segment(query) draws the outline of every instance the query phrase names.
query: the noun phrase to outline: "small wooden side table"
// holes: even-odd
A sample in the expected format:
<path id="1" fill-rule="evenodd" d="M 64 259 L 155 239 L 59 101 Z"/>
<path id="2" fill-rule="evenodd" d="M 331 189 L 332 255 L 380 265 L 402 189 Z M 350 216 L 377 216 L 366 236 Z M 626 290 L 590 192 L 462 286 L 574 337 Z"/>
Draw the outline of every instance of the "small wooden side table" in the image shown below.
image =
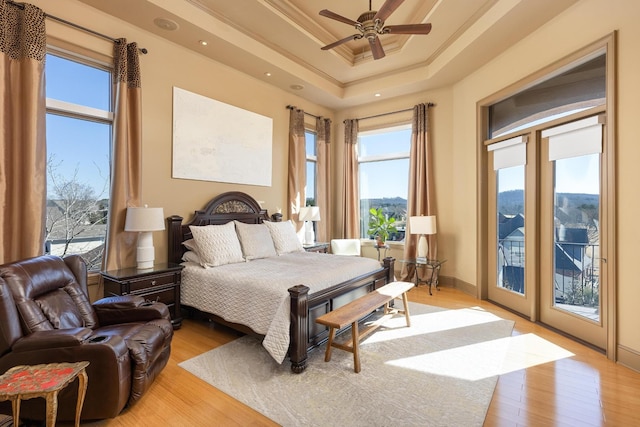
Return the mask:
<path id="1" fill-rule="evenodd" d="M 86 392 L 88 379 L 85 369 L 90 363 L 86 361 L 71 363 L 57 363 L 26 366 L 28 365 L 15 366 L 0 376 L 0 400 L 10 400 L 12 404 L 14 426 L 19 426 L 20 408 L 21 400 L 43 397 L 46 401 L 46 427 L 54 427 L 56 422 L 58 403 L 57 397 L 59 392 L 77 377 L 79 378 L 75 423 L 76 427 L 80 426 L 80 417 Z"/>

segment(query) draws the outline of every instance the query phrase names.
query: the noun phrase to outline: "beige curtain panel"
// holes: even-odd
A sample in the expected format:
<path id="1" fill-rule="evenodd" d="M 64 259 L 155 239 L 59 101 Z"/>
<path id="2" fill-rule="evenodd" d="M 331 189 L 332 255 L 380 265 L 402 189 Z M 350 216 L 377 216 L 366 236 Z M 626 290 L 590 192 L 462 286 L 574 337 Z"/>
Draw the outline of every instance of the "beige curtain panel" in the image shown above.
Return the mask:
<path id="1" fill-rule="evenodd" d="M 306 200 L 305 190 L 306 176 L 306 147 L 304 123 L 304 111 L 293 107 L 290 111 L 289 137 L 288 192 L 288 217 L 293 220 L 296 225 L 296 230 L 300 231 L 305 224 L 298 221 L 298 217 L 300 208 L 305 206 Z"/>
<path id="2" fill-rule="evenodd" d="M 0 0 L 0 73 L 3 77 L 0 87 L 0 257 L 0 264 L 40 255 L 44 252 L 46 192 L 46 147 L 45 130 L 46 110 L 44 68 L 46 49 L 45 14 L 41 9 L 29 4 L 12 5 L 4 0 Z"/>
<path id="3" fill-rule="evenodd" d="M 110 205 L 108 223 L 108 228 L 103 268 L 109 270 L 136 265 L 137 233 L 124 232 L 126 211 L 127 207 L 138 207 L 141 202 L 141 146 L 142 142 L 141 83 L 138 48 L 136 43 L 127 44 L 125 39 L 118 39 L 114 45 L 114 63 L 115 117 L 113 129 L 111 172 Z"/>
<path id="4" fill-rule="evenodd" d="M 436 215 L 435 188 L 433 176 L 432 144 L 429 135 L 429 104 L 418 104 L 413 108 L 412 130 L 410 156 L 407 217 L 425 215 Z M 407 226 L 405 234 L 404 259 L 411 259 L 416 257 L 416 252 L 417 241 L 419 236 L 410 234 L 410 230 Z M 437 244 L 436 235 L 428 235 L 427 239 L 429 249 L 428 258 L 437 259 Z M 405 264 L 402 273 L 402 280 L 411 280 L 413 273 L 413 268 L 408 269 Z"/>
<path id="5" fill-rule="evenodd" d="M 331 135 L 331 120 L 323 118 L 316 118 L 317 144 L 316 149 L 317 155 L 316 204 L 320 210 L 320 216 L 321 220 L 317 223 L 317 230 L 316 241 L 327 242 L 331 239 L 331 226 L 332 222 L 330 204 L 331 196 L 330 192 L 331 186 L 330 174 L 331 166 L 330 157 L 331 147 L 330 143 Z"/>
<path id="6" fill-rule="evenodd" d="M 345 120 L 344 170 L 343 197 L 343 212 L 342 222 L 343 238 L 360 238 L 359 213 L 358 167 L 357 150 L 359 124 L 357 119 Z"/>

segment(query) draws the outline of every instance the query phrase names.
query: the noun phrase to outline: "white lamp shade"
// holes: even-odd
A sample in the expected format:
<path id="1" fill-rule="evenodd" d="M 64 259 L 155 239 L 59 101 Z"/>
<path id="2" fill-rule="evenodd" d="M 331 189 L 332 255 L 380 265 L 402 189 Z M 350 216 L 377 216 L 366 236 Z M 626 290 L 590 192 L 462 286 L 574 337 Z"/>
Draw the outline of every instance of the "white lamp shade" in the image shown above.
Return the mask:
<path id="1" fill-rule="evenodd" d="M 146 207 L 131 207 L 127 208 L 125 227 L 124 231 L 132 232 L 155 231 L 165 230 L 165 225 L 163 208 L 151 208 L 144 206 Z"/>
<path id="2" fill-rule="evenodd" d="M 418 234 L 427 235 L 436 234 L 436 216 L 413 216 L 409 218 L 410 224 L 410 234 Z"/>
<path id="3" fill-rule="evenodd" d="M 299 213 L 299 221 L 320 221 L 320 211 L 318 206 L 310 206 L 308 207 L 301 207 Z"/>

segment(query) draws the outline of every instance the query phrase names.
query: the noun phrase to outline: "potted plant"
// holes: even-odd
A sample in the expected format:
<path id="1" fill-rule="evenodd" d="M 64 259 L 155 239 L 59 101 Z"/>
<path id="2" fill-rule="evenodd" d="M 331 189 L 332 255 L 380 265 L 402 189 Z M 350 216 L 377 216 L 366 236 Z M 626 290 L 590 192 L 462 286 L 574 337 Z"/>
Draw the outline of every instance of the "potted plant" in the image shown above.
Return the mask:
<path id="1" fill-rule="evenodd" d="M 375 236 L 378 247 L 384 246 L 390 234 L 398 231 L 395 225 L 396 220 L 393 217 L 389 218 L 384 214 L 382 208 L 371 208 L 369 211 L 370 216 L 368 225 L 369 227 L 368 232 L 370 236 Z"/>

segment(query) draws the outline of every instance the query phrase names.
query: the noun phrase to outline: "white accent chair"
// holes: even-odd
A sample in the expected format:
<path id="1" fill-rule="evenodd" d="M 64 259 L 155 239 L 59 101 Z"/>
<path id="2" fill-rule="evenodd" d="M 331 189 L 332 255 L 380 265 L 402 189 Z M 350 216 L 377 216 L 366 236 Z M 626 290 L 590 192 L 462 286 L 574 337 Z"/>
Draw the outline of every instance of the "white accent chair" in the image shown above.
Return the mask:
<path id="1" fill-rule="evenodd" d="M 331 254 L 350 256 L 361 256 L 361 244 L 360 239 L 332 239 L 330 243 L 331 243 Z"/>

